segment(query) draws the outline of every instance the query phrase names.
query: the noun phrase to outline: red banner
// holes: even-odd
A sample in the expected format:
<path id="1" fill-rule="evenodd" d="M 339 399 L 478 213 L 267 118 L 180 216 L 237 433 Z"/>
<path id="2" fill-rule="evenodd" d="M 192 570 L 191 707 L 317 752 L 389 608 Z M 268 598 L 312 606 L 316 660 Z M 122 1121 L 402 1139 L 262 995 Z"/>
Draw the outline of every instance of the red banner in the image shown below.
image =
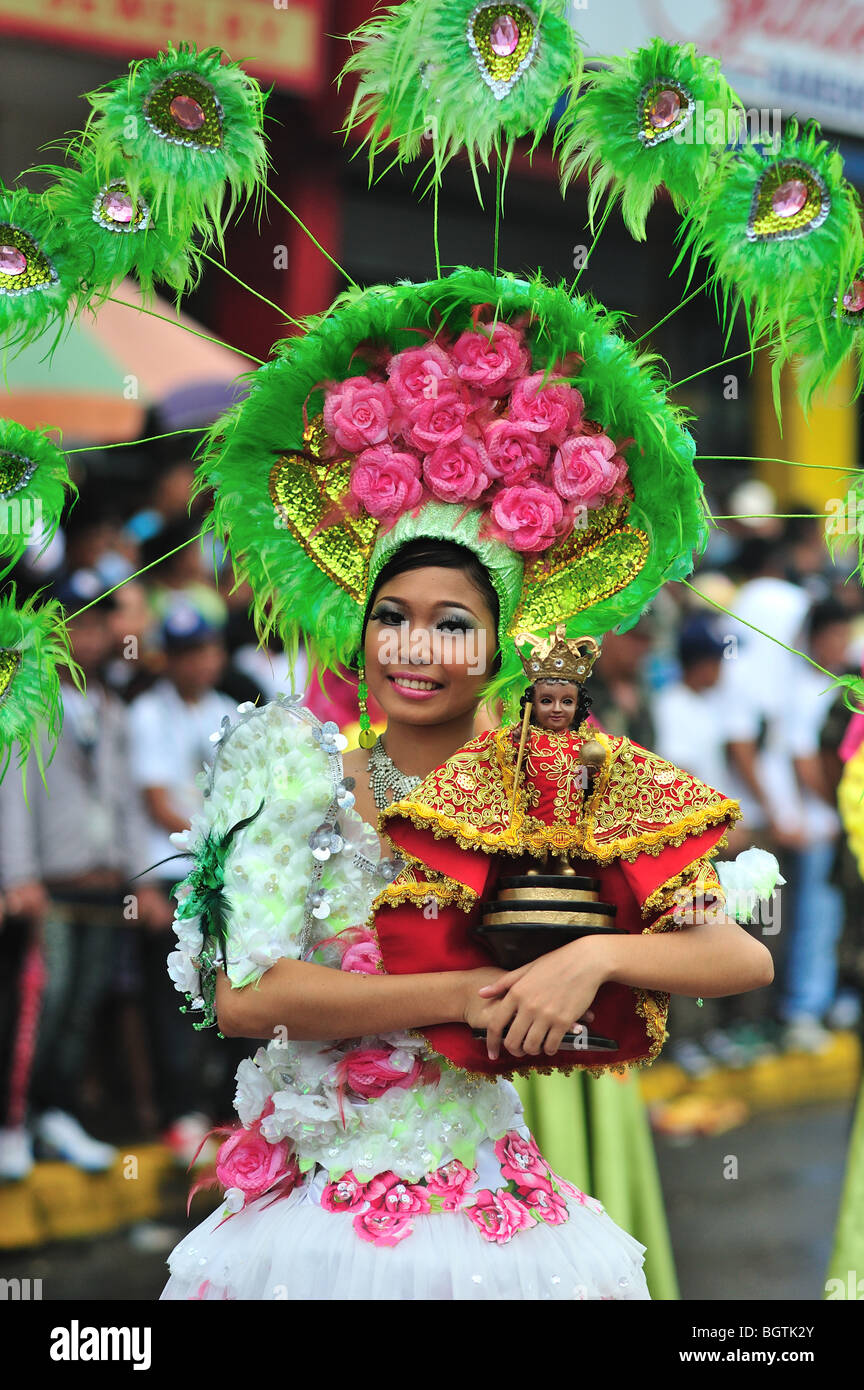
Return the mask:
<path id="1" fill-rule="evenodd" d="M 114 54 L 125 59 L 152 55 L 170 42 L 222 47 L 260 80 L 307 95 L 319 92 L 324 76 L 323 45 L 327 0 L 37 0 L 0 0 L 0 34 L 12 37 L 36 38 L 48 43 Z"/>

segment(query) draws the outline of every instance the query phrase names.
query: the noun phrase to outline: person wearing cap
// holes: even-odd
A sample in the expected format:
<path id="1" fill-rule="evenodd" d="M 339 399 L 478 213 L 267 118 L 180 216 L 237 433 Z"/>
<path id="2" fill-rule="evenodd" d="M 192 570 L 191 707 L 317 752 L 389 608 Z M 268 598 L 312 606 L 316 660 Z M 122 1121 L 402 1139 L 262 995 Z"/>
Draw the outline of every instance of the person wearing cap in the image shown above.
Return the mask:
<path id="1" fill-rule="evenodd" d="M 147 865 L 154 865 L 167 915 L 163 930 L 138 934 L 139 964 L 145 996 L 145 1014 L 156 1078 L 156 1097 L 164 1139 L 179 1158 L 190 1162 L 209 1128 L 209 1119 L 200 1111 L 201 1066 L 214 1040 L 190 1029 L 177 1010 L 176 994 L 164 968 L 165 936 L 173 915 L 170 890 L 187 872 L 169 836 L 189 828 L 191 818 L 204 803 L 196 779 L 214 752 L 213 736 L 224 718 L 236 717 L 236 703 L 218 688 L 227 658 L 222 628 L 180 594 L 164 615 L 159 631 L 165 666 L 163 677 L 131 703 L 129 711 L 133 742 L 132 775 L 144 799 L 149 826 Z"/>
<path id="2" fill-rule="evenodd" d="M 0 876 L 5 896 L 4 952 L 17 946 L 20 1010 L 11 1028 L 16 1037 L 5 1051 L 0 1088 L 0 1177 L 24 1179 L 34 1163 L 34 1137 L 45 1155 L 66 1160 L 94 1173 L 112 1166 L 115 1149 L 90 1137 L 81 1124 L 82 1083 L 95 1016 L 109 984 L 118 941 L 115 928 L 166 919 L 162 899 L 151 882 L 131 879 L 147 866 L 147 831 L 143 808 L 130 774 L 128 710 L 103 682 L 102 674 L 114 639 L 105 615 L 115 604 L 97 571 L 81 568 L 60 580 L 55 593 L 70 616 L 68 628 L 72 653 L 86 677 L 86 692 L 80 692 L 63 671 L 64 722 L 54 757 L 46 766 L 44 779 L 30 777 L 26 804 L 19 778 L 7 777 L 0 785 Z M 41 988 L 42 997 L 32 1070 L 12 1063 L 27 1051 L 14 1043 L 31 1022 Z"/>

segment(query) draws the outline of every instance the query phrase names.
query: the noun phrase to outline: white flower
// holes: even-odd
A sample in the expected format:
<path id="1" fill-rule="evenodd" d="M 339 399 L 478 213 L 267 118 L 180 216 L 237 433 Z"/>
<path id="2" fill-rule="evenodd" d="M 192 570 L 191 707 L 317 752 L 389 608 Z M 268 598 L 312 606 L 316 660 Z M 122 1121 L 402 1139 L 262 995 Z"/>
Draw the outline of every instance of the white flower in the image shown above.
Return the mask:
<path id="1" fill-rule="evenodd" d="M 238 1066 L 236 1074 L 236 1088 L 234 1105 L 241 1122 L 247 1127 L 260 1116 L 271 1094 L 272 1088 L 267 1077 L 251 1059 L 244 1059 Z"/>
<path id="2" fill-rule="evenodd" d="M 199 973 L 190 956 L 182 951 L 178 950 L 169 954 L 167 961 L 168 974 L 178 991 L 185 994 L 199 995 L 200 991 Z"/>
<path id="3" fill-rule="evenodd" d="M 200 916 L 183 920 L 175 918 L 173 926 L 180 950 L 191 957 L 198 957 L 203 947 L 203 935 L 200 923 Z"/>
<path id="4" fill-rule="evenodd" d="M 235 1214 L 243 1209 L 246 1200 L 245 1195 L 241 1189 L 234 1187 L 226 1190 L 224 1199 L 227 1212 Z"/>

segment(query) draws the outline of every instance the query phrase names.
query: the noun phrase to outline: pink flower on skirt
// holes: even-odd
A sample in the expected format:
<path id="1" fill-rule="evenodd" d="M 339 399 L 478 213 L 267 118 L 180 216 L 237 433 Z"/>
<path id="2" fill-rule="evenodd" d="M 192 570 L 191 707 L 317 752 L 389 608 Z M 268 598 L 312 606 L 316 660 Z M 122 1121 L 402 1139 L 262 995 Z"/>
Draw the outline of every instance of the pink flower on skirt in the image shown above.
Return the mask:
<path id="1" fill-rule="evenodd" d="M 390 1214 L 386 1212 L 374 1209 L 355 1216 L 353 1223 L 354 1229 L 360 1238 L 378 1246 L 393 1247 L 413 1232 L 413 1225 L 409 1218 Z"/>
<path id="2" fill-rule="evenodd" d="M 376 382 L 365 376 L 349 378 L 328 390 L 325 399 L 323 413 L 325 428 L 341 448 L 356 454 L 365 447 L 380 444 L 388 438 L 390 422 L 394 411 L 394 402 L 386 382 Z"/>
<path id="3" fill-rule="evenodd" d="M 278 1183 L 294 1185 L 299 1177 L 299 1167 L 290 1152 L 290 1142 L 286 1140 L 271 1144 L 256 1128 L 241 1128 L 231 1135 L 222 1145 L 217 1156 L 216 1173 L 219 1181 L 225 1189 L 238 1188 L 250 1199 L 261 1195 Z"/>
<path id="4" fill-rule="evenodd" d="M 378 1098 L 394 1087 L 409 1088 L 418 1081 L 423 1070 L 423 1063 L 416 1057 L 393 1048 L 357 1048 L 348 1054 L 338 1065 L 338 1081 L 360 1097 L 367 1099 Z M 401 1064 L 407 1060 L 407 1068 Z"/>
<path id="5" fill-rule="evenodd" d="M 488 1242 L 500 1244 L 508 1243 L 519 1230 L 529 1228 L 537 1224 L 536 1219 L 524 1204 L 503 1188 L 495 1192 L 485 1189 L 478 1193 L 475 1205 L 464 1208 L 465 1213 Z"/>
<path id="6" fill-rule="evenodd" d="M 516 1131 L 511 1131 L 495 1144 L 495 1153 L 501 1165 L 501 1175 L 507 1181 L 513 1181 L 521 1191 L 540 1189 L 548 1194 L 553 1193 L 549 1167 L 543 1158 L 533 1138 L 525 1139 Z"/>
<path id="7" fill-rule="evenodd" d="M 386 1211 L 395 1216 L 410 1216 L 427 1214 L 431 1211 L 429 1197 L 423 1188 L 406 1182 L 393 1172 L 389 1170 L 372 1179 L 366 1186 L 366 1195 L 372 1208 Z"/>
<path id="8" fill-rule="evenodd" d="M 499 397 L 508 394 L 530 365 L 530 358 L 521 333 L 505 323 L 498 323 L 493 326 L 463 333 L 453 346 L 452 355 L 459 377 L 474 389 L 486 396 Z"/>
<path id="9" fill-rule="evenodd" d="M 357 1179 L 350 1170 L 340 1178 L 328 1184 L 324 1189 L 321 1196 L 321 1207 L 330 1212 L 357 1212 L 367 1205 L 366 1186 Z"/>
<path id="10" fill-rule="evenodd" d="M 526 1195 L 525 1200 L 526 1204 L 535 1214 L 539 1219 L 551 1225 L 558 1225 L 566 1223 L 570 1218 L 568 1207 L 563 1197 L 556 1193 L 543 1190 L 535 1189 Z"/>
<path id="11" fill-rule="evenodd" d="M 460 1161 L 454 1159 L 426 1177 L 426 1188 L 429 1193 L 442 1199 L 441 1204 L 443 1211 L 454 1211 L 463 1205 L 471 1189 L 477 1181 L 477 1172 L 468 1168 Z"/>

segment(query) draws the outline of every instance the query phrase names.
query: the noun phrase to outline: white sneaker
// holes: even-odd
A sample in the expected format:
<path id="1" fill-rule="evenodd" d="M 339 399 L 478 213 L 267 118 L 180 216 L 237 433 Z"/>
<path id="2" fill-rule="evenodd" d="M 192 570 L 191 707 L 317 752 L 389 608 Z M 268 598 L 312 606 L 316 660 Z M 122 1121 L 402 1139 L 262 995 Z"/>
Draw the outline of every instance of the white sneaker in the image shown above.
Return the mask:
<path id="1" fill-rule="evenodd" d="M 25 1128 L 0 1128 L 0 1179 L 11 1180 L 21 1180 L 28 1176 L 34 1165 L 34 1158 L 31 1135 Z"/>
<path id="2" fill-rule="evenodd" d="M 193 1112 L 176 1119 L 162 1135 L 162 1141 L 171 1151 L 179 1164 L 187 1169 L 194 1163 L 196 1168 L 214 1162 L 218 1147 L 213 1137 L 208 1138 L 213 1127 L 204 1114 Z"/>
<path id="3" fill-rule="evenodd" d="M 785 1051 L 807 1053 L 813 1055 L 823 1052 L 830 1046 L 833 1040 L 831 1032 L 825 1028 L 817 1017 L 806 1015 L 801 1015 L 788 1021 L 783 1038 Z"/>
<path id="4" fill-rule="evenodd" d="M 69 1114 L 58 1109 L 54 1109 L 44 1113 L 37 1122 L 36 1131 L 37 1137 L 51 1155 L 69 1162 L 86 1172 L 97 1173 L 106 1171 L 112 1166 L 118 1151 L 112 1146 L 96 1140 L 87 1134 L 77 1120 Z"/>

